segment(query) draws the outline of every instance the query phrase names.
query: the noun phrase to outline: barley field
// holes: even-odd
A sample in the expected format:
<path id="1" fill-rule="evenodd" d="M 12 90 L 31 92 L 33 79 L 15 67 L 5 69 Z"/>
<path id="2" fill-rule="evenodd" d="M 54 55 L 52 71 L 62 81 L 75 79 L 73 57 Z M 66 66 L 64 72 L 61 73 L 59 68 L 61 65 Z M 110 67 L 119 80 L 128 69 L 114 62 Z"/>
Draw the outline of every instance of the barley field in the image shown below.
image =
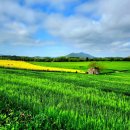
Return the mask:
<path id="1" fill-rule="evenodd" d="M 10 67 L 6 66 L 0 68 L 0 129 L 5 130 L 33 130 L 97 130 L 130 130 L 130 62 L 104 62 L 102 63 L 105 67 L 104 72 L 100 75 L 89 75 L 82 73 L 51 72 L 37 71 L 37 69 L 28 69 L 24 70 L 20 69 L 15 69 L 18 67 Z M 34 66 L 33 64 L 44 67 L 51 67 L 80 70 L 85 72 L 87 68 L 88 62 L 80 62 L 54 63 L 50 63 L 35 62 L 27 64 Z"/>

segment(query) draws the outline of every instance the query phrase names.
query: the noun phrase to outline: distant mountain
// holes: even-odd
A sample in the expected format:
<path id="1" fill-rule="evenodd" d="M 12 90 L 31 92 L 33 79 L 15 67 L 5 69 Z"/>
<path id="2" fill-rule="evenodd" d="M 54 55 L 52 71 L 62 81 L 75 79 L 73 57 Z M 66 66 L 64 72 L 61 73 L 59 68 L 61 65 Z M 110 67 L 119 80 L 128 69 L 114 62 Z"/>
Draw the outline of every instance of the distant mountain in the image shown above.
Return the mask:
<path id="1" fill-rule="evenodd" d="M 65 56 L 68 57 L 73 57 L 86 58 L 86 57 L 90 58 L 94 58 L 94 56 L 92 56 L 92 55 L 81 52 L 79 53 L 71 53 Z"/>

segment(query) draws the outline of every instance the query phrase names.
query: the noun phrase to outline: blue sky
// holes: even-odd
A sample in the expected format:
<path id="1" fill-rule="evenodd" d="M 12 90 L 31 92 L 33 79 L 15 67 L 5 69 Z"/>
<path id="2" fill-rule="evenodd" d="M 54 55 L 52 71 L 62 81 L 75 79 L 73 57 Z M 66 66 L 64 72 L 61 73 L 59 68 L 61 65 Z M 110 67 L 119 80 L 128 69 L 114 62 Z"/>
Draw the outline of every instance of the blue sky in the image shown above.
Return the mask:
<path id="1" fill-rule="evenodd" d="M 0 3 L 0 54 L 7 55 L 13 55 L 36 56 L 62 56 L 72 52 L 83 52 L 88 53 L 92 55 L 100 57 L 111 56 L 130 56 L 130 11 L 129 9 L 130 1 L 128 0 L 123 1 L 121 0 L 62 0 L 1 0 Z"/>

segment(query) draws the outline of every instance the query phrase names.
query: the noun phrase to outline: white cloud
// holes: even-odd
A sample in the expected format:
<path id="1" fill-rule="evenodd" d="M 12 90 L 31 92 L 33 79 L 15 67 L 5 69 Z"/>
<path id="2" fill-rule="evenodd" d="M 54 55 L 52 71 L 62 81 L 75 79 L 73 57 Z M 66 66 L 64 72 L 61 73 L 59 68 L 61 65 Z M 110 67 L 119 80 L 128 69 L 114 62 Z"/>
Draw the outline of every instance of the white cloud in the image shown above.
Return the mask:
<path id="1" fill-rule="evenodd" d="M 83 3 L 76 7 L 75 9 L 76 13 L 78 13 L 82 14 L 83 12 L 83 14 L 91 12 L 96 13 L 98 13 L 94 11 L 98 10 L 99 5 L 99 1 L 94 1 L 96 2 L 89 2 Z"/>
<path id="2" fill-rule="evenodd" d="M 46 41 L 47 40 L 43 40 L 35 39 L 34 37 L 35 33 L 39 30 L 37 29 L 43 29 L 42 25 L 44 20 L 44 17 L 46 17 L 46 14 L 44 13 L 39 12 L 35 11 L 32 9 L 25 6 L 20 6 L 17 0 L 13 1 L 14 0 L 6 0 L 0 4 L 0 28 L 1 26 L 0 33 L 0 43 L 6 44 L 9 43 L 15 45 L 20 45 L 18 44 L 25 45 L 45 45 L 55 43 L 50 40 Z"/>
<path id="3" fill-rule="evenodd" d="M 8 22 L 7 20 L 11 19 L 11 20 L 24 22 L 30 24 L 32 24 L 37 23 L 37 22 L 42 20 L 46 14 L 45 13 L 37 12 L 30 8 L 28 8 L 25 6 L 20 6 L 19 3 L 14 1 L 14 2 L 7 0 L 1 3 L 3 4 L 0 4 L 0 17 L 5 18 L 1 20 L 4 20 Z"/>
<path id="4" fill-rule="evenodd" d="M 102 0 L 99 0 L 95 2 L 97 3 L 85 3 L 76 8 L 76 12 L 77 13 L 72 16 L 65 17 L 61 15 L 54 15 L 56 14 L 51 15 L 46 19 L 45 26 L 48 31 L 53 35 L 56 36 L 69 43 L 84 49 L 86 46 L 86 50 L 91 49 L 94 51 L 95 49 L 98 50 L 106 50 L 105 48 L 110 49 L 108 50 L 113 50 L 113 46 L 111 46 L 111 43 L 119 41 L 124 42 L 129 42 L 130 38 L 130 12 L 129 8 L 130 2 L 129 0 L 121 1 L 123 0 L 110 0 L 106 1 Z M 92 11 L 96 11 L 89 15 L 98 15 L 101 17 L 97 20 L 93 19 L 91 16 L 87 16 L 84 14 Z M 123 44 L 125 48 L 130 47 Z M 121 50 L 121 46 L 116 48 L 120 48 L 119 51 Z M 89 44 L 91 44 L 91 47 L 88 47 Z"/>
<path id="5" fill-rule="evenodd" d="M 64 43 L 72 44 L 73 45 L 80 49 L 95 51 L 96 50 L 98 52 L 110 50 L 115 50 L 119 51 L 123 50 L 124 51 L 130 48 L 129 44 L 130 40 L 130 9 L 129 11 L 130 0 L 106 0 L 108 1 L 102 0 L 96 0 L 92 2 L 85 2 L 80 4 L 75 7 L 74 13 L 69 16 L 64 15 L 65 11 L 71 11 L 67 9 L 68 5 L 75 2 L 80 3 L 80 0 L 25 0 L 25 6 L 20 6 L 17 0 L 5 0 L 0 3 L 0 28 L 1 26 L 0 35 L 0 43 L 7 43 L 9 42 L 17 44 L 17 43 L 24 44 L 31 44 L 29 43 L 38 44 L 47 44 L 54 43 L 51 41 L 43 41 L 33 37 L 38 29 L 42 29 L 48 32 L 55 37 L 59 39 Z M 56 13 L 52 12 L 49 14 L 46 12 L 35 10 L 30 7 L 36 4 L 41 5 L 46 5 L 50 10 L 54 8 L 60 11 Z"/>
<path id="6" fill-rule="evenodd" d="M 37 46 L 41 45 L 39 46 L 44 45 L 44 46 L 47 45 L 53 45 L 54 43 L 54 41 L 48 40 L 44 40 L 36 39 L 33 37 L 35 32 L 37 28 L 36 29 L 32 27 L 28 27 L 24 24 L 16 22 L 15 22 L 11 24 L 6 24 L 2 30 L 0 32 L 0 43 L 6 44 L 9 43 L 13 45 L 22 45 L 26 46 L 25 45 Z"/>

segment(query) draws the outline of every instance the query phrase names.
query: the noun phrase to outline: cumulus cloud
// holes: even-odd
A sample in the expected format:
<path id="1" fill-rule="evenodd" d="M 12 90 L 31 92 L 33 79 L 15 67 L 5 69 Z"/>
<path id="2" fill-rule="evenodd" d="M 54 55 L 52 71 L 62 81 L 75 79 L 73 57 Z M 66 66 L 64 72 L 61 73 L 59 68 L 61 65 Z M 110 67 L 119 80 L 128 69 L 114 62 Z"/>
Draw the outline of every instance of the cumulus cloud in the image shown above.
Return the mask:
<path id="1" fill-rule="evenodd" d="M 11 23 L 7 23 L 3 25 L 3 28 L 0 32 L 0 37 L 1 35 L 0 40 L 1 43 L 5 43 L 20 44 L 18 43 L 22 44 L 21 43 L 23 44 L 32 42 L 31 35 L 33 33 L 32 29 L 26 29 L 26 26 L 24 24 L 16 22 L 12 22 L 14 23 L 9 24 Z"/>
<path id="2" fill-rule="evenodd" d="M 76 45 L 77 46 L 81 48 L 82 48 L 86 47 L 87 49 L 98 50 L 104 49 L 104 51 L 106 47 L 110 49 L 111 50 L 113 50 L 113 46 L 110 45 L 120 40 L 120 44 L 124 45 L 124 44 L 129 42 L 130 38 L 130 12 L 129 8 L 130 2 L 129 0 L 121 1 L 123 0 L 110 0 L 106 1 L 102 0 L 98 0 L 93 2 L 88 3 L 88 2 L 82 4 L 76 7 L 75 10 L 76 13 L 72 16 L 65 17 L 61 15 L 56 15 L 54 14 L 49 16 L 46 20 L 45 26 L 46 28 L 51 34 L 61 38 L 66 41 Z M 98 17 L 100 19 L 96 19 L 90 16 L 94 16 L 94 15 Z M 116 46 L 117 50 L 117 52 L 119 47 L 121 51 L 121 46 L 120 48 L 118 44 Z M 130 50 L 129 46 L 123 46 Z M 87 47 L 91 45 L 91 49 Z"/>
<path id="3" fill-rule="evenodd" d="M 54 43 L 54 42 L 50 40 L 46 41 L 47 40 L 36 39 L 34 36 L 36 32 L 40 29 L 43 29 L 42 25 L 43 23 L 44 17 L 46 17 L 46 15 L 43 11 L 42 13 L 40 12 L 35 11 L 32 9 L 25 6 L 21 6 L 18 2 L 19 1 L 13 0 L 6 0 L 1 3 L 3 4 L 0 4 L 0 28 L 1 26 L 0 33 L 0 42 L 1 44 L 5 44 L 9 43 L 15 45 L 20 45 L 18 44 L 25 45 L 45 45 Z"/>
<path id="4" fill-rule="evenodd" d="M 24 6 L 20 6 L 19 3 L 14 1 L 14 2 L 7 0 L 1 3 L 3 4 L 0 4 L 0 17 L 4 18 L 0 20 L 2 22 L 7 22 L 5 21 L 10 22 L 7 20 L 14 21 L 19 21 L 24 22 L 30 24 L 36 23 L 36 22 L 41 20 L 41 16 L 42 17 L 44 16 L 43 12 L 42 15 L 40 12 L 36 12 L 33 10 L 29 8 L 27 8 Z"/>
<path id="5" fill-rule="evenodd" d="M 16 0 L 5 0 L 0 3 L 0 24 L 1 28 L 0 33 L 0 43 L 13 43 L 18 44 L 16 43 L 25 44 L 53 44 L 52 39 L 48 40 L 49 41 L 39 39 L 34 37 L 34 36 L 39 29 L 45 30 L 47 32 L 51 35 L 58 38 L 61 42 L 73 45 L 81 50 L 82 49 L 91 52 L 95 51 L 100 52 L 106 51 L 108 50 L 112 52 L 116 50 L 118 52 L 123 51 L 130 50 L 130 12 L 129 8 L 130 2 L 129 0 L 106 0 L 108 1 L 102 0 L 98 0 L 83 2 L 79 0 L 25 0 L 22 5 Z M 72 5 L 70 4 L 74 5 L 72 9 L 68 9 L 68 5 Z M 51 12 L 44 10 L 44 7 L 48 8 Z M 72 13 L 70 15 L 66 15 L 67 11 Z M 40 8 L 40 11 L 34 8 L 35 7 Z M 58 10 L 53 12 L 53 9 Z"/>

